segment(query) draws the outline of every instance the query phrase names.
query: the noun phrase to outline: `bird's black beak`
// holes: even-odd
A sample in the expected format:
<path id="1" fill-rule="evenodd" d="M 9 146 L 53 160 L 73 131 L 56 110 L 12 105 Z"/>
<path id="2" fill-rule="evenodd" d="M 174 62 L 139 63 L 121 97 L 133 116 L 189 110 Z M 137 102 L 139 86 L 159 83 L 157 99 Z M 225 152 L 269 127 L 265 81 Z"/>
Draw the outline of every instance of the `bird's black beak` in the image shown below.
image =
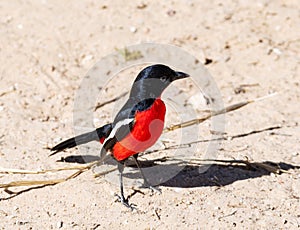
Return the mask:
<path id="1" fill-rule="evenodd" d="M 173 81 L 176 80 L 186 78 L 190 76 L 189 74 L 182 72 L 175 72 L 175 76 L 173 77 Z"/>

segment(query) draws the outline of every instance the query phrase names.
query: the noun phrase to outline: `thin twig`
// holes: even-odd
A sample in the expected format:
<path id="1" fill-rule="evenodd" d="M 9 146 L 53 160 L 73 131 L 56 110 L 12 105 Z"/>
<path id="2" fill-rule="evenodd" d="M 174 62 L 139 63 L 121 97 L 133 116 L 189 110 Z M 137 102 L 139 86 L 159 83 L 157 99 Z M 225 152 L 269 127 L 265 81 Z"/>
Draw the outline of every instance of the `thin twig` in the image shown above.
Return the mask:
<path id="1" fill-rule="evenodd" d="M 169 146 L 161 149 L 157 149 L 145 152 L 141 155 L 147 155 L 151 153 L 167 150 L 181 148 L 187 148 L 194 144 L 201 143 L 209 142 L 214 141 L 226 141 L 238 138 L 240 138 L 256 134 L 268 131 L 284 128 L 283 127 L 282 125 L 276 125 L 274 126 L 273 126 L 257 130 L 253 130 L 246 133 L 244 133 L 233 135 L 227 135 L 225 136 L 212 139 L 206 139 L 198 140 L 182 144 Z"/>
<path id="2" fill-rule="evenodd" d="M 227 217 L 235 215 L 237 212 L 237 210 L 236 210 L 231 213 L 224 216 L 219 217 L 218 220 L 220 220 Z"/>
<path id="3" fill-rule="evenodd" d="M 231 160 L 211 159 L 189 158 L 191 159 L 179 159 L 171 157 L 166 157 L 168 160 L 179 161 L 187 165 L 198 165 L 203 162 L 208 162 L 208 164 L 212 164 L 217 163 L 220 165 L 221 162 L 224 165 L 245 165 L 250 168 L 254 169 L 255 168 L 260 168 L 265 170 L 271 173 L 277 174 L 284 173 L 288 173 L 288 171 L 281 168 L 279 164 L 277 164 L 271 165 L 270 162 L 252 162 L 248 160 L 235 160 L 237 159 Z M 300 169 L 300 166 L 293 166 L 292 168 L 296 169 Z"/>
<path id="4" fill-rule="evenodd" d="M 210 118 L 214 116 L 215 116 L 227 113 L 241 108 L 251 103 L 263 100 L 270 97 L 274 96 L 278 93 L 274 93 L 263 97 L 258 98 L 253 100 L 249 100 L 244 102 L 237 103 L 226 107 L 225 108 L 218 111 L 211 111 L 211 113 L 201 118 L 199 118 L 188 121 L 170 126 L 164 129 L 164 133 L 166 132 L 173 131 L 177 129 L 187 127 L 192 125 L 201 123 Z"/>
<path id="5" fill-rule="evenodd" d="M 97 178 L 95 177 L 99 177 L 112 172 L 117 170 L 117 167 L 114 168 L 109 170 L 107 170 L 103 172 L 98 173 L 94 173 L 94 177 Z"/>
<path id="6" fill-rule="evenodd" d="M 79 168 L 76 172 L 65 178 L 49 180 L 29 180 L 19 181 L 15 181 L 5 184 L 0 184 L 0 188 L 9 189 L 7 188 L 14 187 L 26 186 L 45 185 L 52 185 L 67 181 L 68 180 L 76 177 L 82 173 L 83 172 L 90 169 L 90 168 L 99 163 L 96 161 L 88 164 L 83 167 Z M 50 172 L 53 172 L 53 170 L 47 170 L 42 173 Z M 68 169 L 63 169 L 66 170 L 70 170 Z M 57 170 L 60 171 L 61 169 Z"/>
<path id="7" fill-rule="evenodd" d="M 96 164 L 98 164 L 98 161 L 94 161 L 86 165 L 76 165 L 71 167 L 67 167 L 52 169 L 43 170 L 35 171 L 28 170 L 14 169 L 0 168 L 0 174 L 44 174 L 50 172 L 54 172 L 70 170 L 78 170 L 85 169 L 88 167 L 90 167 Z"/>
<path id="8" fill-rule="evenodd" d="M 17 90 L 16 89 L 13 85 L 13 87 L 7 91 L 2 92 L 0 93 L 0 97 L 1 97 L 5 95 L 13 92 Z"/>
<path id="9" fill-rule="evenodd" d="M 94 111 L 95 111 L 100 108 L 106 105 L 116 101 L 125 96 L 128 92 L 125 92 L 120 95 L 112 99 L 102 103 L 98 103 L 95 108 Z"/>

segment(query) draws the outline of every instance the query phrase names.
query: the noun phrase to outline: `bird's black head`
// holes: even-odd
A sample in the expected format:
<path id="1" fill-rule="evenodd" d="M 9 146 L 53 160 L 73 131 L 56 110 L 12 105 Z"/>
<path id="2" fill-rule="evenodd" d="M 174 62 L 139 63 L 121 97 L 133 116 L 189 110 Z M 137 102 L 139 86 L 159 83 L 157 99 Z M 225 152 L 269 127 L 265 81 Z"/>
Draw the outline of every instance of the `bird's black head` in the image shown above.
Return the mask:
<path id="1" fill-rule="evenodd" d="M 131 90 L 130 97 L 143 97 L 143 99 L 150 98 L 156 98 L 160 96 L 165 88 L 172 82 L 176 80 L 185 78 L 190 76 L 187 74 L 182 72 L 178 72 L 173 70 L 169 67 L 161 64 L 157 64 L 155 65 L 149 66 L 145 68 L 140 72 L 135 80 Z"/>

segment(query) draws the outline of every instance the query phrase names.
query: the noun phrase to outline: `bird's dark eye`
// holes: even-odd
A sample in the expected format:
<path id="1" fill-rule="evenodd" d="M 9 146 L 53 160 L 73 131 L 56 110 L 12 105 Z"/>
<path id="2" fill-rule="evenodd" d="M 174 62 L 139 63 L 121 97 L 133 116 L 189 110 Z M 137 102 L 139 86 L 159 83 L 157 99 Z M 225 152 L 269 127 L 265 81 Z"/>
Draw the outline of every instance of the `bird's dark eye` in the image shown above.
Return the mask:
<path id="1" fill-rule="evenodd" d="M 167 76 L 162 76 L 161 79 L 162 82 L 166 82 L 167 80 Z"/>

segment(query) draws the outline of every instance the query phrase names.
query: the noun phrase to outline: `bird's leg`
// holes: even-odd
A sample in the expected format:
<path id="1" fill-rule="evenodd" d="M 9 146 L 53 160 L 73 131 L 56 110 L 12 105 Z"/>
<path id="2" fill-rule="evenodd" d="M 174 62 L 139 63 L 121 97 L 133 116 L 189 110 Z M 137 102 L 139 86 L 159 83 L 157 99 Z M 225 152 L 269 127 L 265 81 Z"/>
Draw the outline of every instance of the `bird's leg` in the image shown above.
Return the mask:
<path id="1" fill-rule="evenodd" d="M 118 168 L 120 175 L 119 173 L 120 187 L 120 192 L 121 194 L 116 196 L 118 197 L 118 198 L 121 203 L 132 210 L 134 210 L 135 209 L 134 204 L 129 204 L 129 202 L 128 198 L 126 199 L 124 195 L 123 182 L 123 172 L 125 167 L 124 162 L 118 162 Z"/>
<path id="2" fill-rule="evenodd" d="M 151 189 L 153 191 L 155 191 L 161 193 L 161 190 L 158 188 L 156 188 L 150 184 L 144 174 L 142 169 L 141 168 L 140 164 L 137 158 L 138 156 L 138 154 L 134 154 L 136 155 L 133 155 L 133 160 L 134 158 L 135 163 L 137 166 L 142 176 L 144 181 L 143 186 L 144 187 Z"/>

